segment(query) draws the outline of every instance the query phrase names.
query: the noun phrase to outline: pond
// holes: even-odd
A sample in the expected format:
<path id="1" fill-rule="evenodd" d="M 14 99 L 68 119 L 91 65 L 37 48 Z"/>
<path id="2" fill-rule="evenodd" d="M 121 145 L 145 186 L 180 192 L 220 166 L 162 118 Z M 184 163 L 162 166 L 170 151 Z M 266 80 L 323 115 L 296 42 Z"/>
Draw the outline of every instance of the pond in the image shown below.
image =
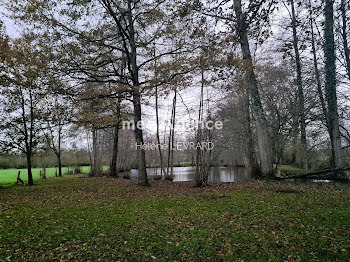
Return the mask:
<path id="1" fill-rule="evenodd" d="M 336 180 L 324 179 L 312 179 L 294 178 L 289 178 L 291 179 L 288 179 L 280 180 L 285 183 L 303 184 L 318 183 L 335 184 L 350 184 L 350 181 L 345 181 L 339 180 L 341 181 Z"/>
<path id="2" fill-rule="evenodd" d="M 210 170 L 208 180 L 210 182 L 241 182 L 248 181 L 252 179 L 251 169 L 242 167 L 212 167 Z M 196 167 L 173 167 L 174 179 L 175 182 L 193 181 L 195 178 Z M 157 175 L 160 175 L 160 168 L 147 168 L 147 172 L 149 179 Z M 133 170 L 129 171 L 130 178 L 138 178 L 138 171 L 135 169 L 131 169 Z"/>
<path id="3" fill-rule="evenodd" d="M 243 182 L 252 180 L 253 176 L 250 168 L 238 167 L 212 167 L 210 170 L 208 179 L 209 183 L 222 183 Z M 195 180 L 196 166 L 190 167 L 174 167 L 173 171 L 174 173 L 174 182 L 178 182 L 191 181 Z M 340 181 L 342 182 L 332 180 L 320 179 L 299 179 L 289 179 L 281 180 L 281 182 L 286 183 L 303 183 L 301 184 L 309 183 L 329 183 L 350 184 L 350 182 L 344 181 Z M 147 168 L 147 173 L 149 178 L 151 179 L 155 176 L 160 174 L 160 168 Z M 138 179 L 138 169 L 133 169 L 128 172 L 130 178 L 134 179 Z"/>

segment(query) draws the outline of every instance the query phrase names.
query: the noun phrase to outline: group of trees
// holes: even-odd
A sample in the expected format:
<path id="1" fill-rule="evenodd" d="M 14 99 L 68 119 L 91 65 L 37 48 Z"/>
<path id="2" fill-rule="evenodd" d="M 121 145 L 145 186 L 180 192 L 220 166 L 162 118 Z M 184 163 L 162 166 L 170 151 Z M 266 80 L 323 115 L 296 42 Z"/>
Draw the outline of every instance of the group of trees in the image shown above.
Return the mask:
<path id="1" fill-rule="evenodd" d="M 330 167 L 338 168 L 344 165 L 348 144 L 347 118 L 348 102 L 347 94 L 349 82 L 346 66 L 348 45 L 347 44 L 349 20 L 347 16 L 349 9 L 349 1 L 290 1 L 272 4 L 281 13 L 272 20 L 270 18 L 271 30 L 267 38 L 261 33 L 257 41 L 264 40 L 260 48 L 266 52 L 255 65 L 255 71 L 258 75 L 260 90 L 260 95 L 265 113 L 269 132 L 273 135 L 272 145 L 273 163 L 280 163 L 280 159 L 286 151 L 290 151 L 299 156 L 298 164 L 301 168 L 308 169 L 312 164 L 315 151 L 329 147 L 323 143 L 329 141 L 329 146 L 331 150 Z M 328 132 L 328 139 L 325 139 L 324 131 Z"/>
<path id="2" fill-rule="evenodd" d="M 196 185 L 207 186 L 208 167 L 220 159 L 230 159 L 229 163 L 249 166 L 263 176 L 272 176 L 275 172 L 273 164 L 280 164 L 289 152 L 298 156 L 296 163 L 306 170 L 311 167 L 310 161 L 315 152 L 330 148 L 330 166 L 335 168 L 344 166 L 346 149 L 350 144 L 348 125 L 348 86 L 350 81 L 349 20 L 349 0 L 306 1 L 288 0 L 227 0 L 223 1 L 203 0 L 183 1 L 153 0 L 107 0 L 72 1 L 20 0 L 3 2 L 7 15 L 21 24 L 23 35 L 16 39 L 10 39 L 1 28 L 0 78 L 2 106 L 1 110 L 1 147 L 26 154 L 27 160 L 29 183 L 33 183 L 30 172 L 31 159 L 35 152 L 49 148 L 55 153 L 60 167 L 63 136 L 69 128 L 88 130 L 91 155 L 91 174 L 96 175 L 102 172 L 102 156 L 105 150 L 111 152 L 109 174 L 115 178 L 118 174 L 118 162 L 124 155 L 119 153 L 125 139 L 131 142 L 128 133 L 120 135 L 121 121 L 133 119 L 136 124 L 143 119 L 143 105 L 155 105 L 157 146 L 161 176 L 172 175 L 174 153 L 171 149 L 176 139 L 176 111 L 182 90 L 194 89 L 199 95 L 197 121 L 219 119 L 225 122 L 223 129 L 210 131 L 197 126 L 191 138 L 193 142 L 212 141 L 217 145 L 213 152 L 196 151 Z M 172 109 L 169 132 L 161 135 L 159 112 L 159 100 L 172 98 Z M 136 156 L 140 185 L 148 185 L 146 155 L 145 147 L 137 146 L 133 152 Z M 141 128 L 134 128 L 134 142 L 139 145 L 144 145 L 145 131 Z M 215 102 L 205 93 L 210 88 L 226 94 L 225 98 Z M 162 135 L 169 145 L 168 155 L 160 147 Z M 199 82 L 200 90 L 194 88 Z"/>

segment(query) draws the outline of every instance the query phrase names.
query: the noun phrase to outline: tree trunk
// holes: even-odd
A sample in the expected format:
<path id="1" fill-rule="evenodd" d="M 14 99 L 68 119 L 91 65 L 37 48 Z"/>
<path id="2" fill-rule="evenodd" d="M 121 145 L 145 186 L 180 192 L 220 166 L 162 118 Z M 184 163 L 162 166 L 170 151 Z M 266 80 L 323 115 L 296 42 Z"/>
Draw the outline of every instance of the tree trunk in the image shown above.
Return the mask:
<path id="1" fill-rule="evenodd" d="M 293 45 L 295 53 L 295 59 L 297 75 L 298 98 L 298 111 L 300 127 L 301 149 L 301 157 L 302 165 L 303 169 L 308 170 L 307 143 L 306 133 L 305 112 L 304 103 L 305 103 L 303 87 L 300 54 L 298 44 L 299 46 L 299 41 L 297 35 L 296 15 L 295 14 L 294 0 L 290 0 L 291 7 L 293 35 Z"/>
<path id="2" fill-rule="evenodd" d="M 271 145 L 268 135 L 268 132 L 265 118 L 260 98 L 257 81 L 255 74 L 251 55 L 247 33 L 248 28 L 247 27 L 244 14 L 242 12 L 241 0 L 234 0 L 234 8 L 236 16 L 237 22 L 237 31 L 239 34 L 239 40 L 240 44 L 245 68 L 247 77 L 247 83 L 250 93 L 252 104 L 252 110 L 256 126 L 257 140 L 260 159 L 260 164 L 261 172 L 263 176 L 273 176 L 273 171 Z"/>
<path id="3" fill-rule="evenodd" d="M 28 185 L 33 185 L 34 183 L 33 184 L 32 168 L 31 156 L 30 154 L 28 155 L 27 153 L 27 162 L 28 178 Z"/>
<path id="4" fill-rule="evenodd" d="M 347 28 L 347 18 L 346 13 L 347 9 L 346 5 L 345 0 L 341 0 L 341 7 L 342 25 L 342 35 L 344 51 L 345 59 L 345 61 L 348 77 L 350 81 L 350 51 L 347 38 L 348 29 Z"/>
<path id="5" fill-rule="evenodd" d="M 25 109 L 25 104 L 23 91 L 21 87 L 20 88 L 21 100 L 22 118 L 24 130 L 24 135 L 26 151 L 25 152 L 27 161 L 28 179 L 28 185 L 33 185 L 32 166 L 31 160 L 32 156 L 32 145 L 33 125 L 34 117 L 33 110 L 32 95 L 30 91 L 30 110 L 31 111 L 30 116 L 30 129 L 28 132 L 27 124 L 27 120 L 25 114 L 26 110 Z"/>
<path id="6" fill-rule="evenodd" d="M 330 0 L 325 0 L 325 5 L 324 9 L 325 21 L 324 37 L 325 41 L 324 45 L 325 63 L 325 82 L 326 98 L 328 106 L 329 133 L 331 141 L 331 152 L 332 156 L 331 161 L 331 166 L 334 168 L 338 168 L 342 166 L 341 149 L 341 138 L 339 128 L 339 120 L 337 104 L 336 84 L 336 58 L 335 53 L 334 32 L 334 28 L 333 5 L 334 1 Z"/>
<path id="7" fill-rule="evenodd" d="M 201 149 L 198 145 L 202 140 L 202 127 L 201 123 L 203 118 L 203 108 L 204 88 L 204 72 L 202 68 L 201 73 L 201 87 L 200 102 L 198 114 L 198 127 L 196 139 L 196 144 L 197 148 L 196 149 L 196 187 L 205 187 L 208 185 L 207 184 L 204 177 L 202 162 L 202 154 Z"/>
<path id="8" fill-rule="evenodd" d="M 175 92 L 173 102 L 173 108 L 172 125 L 171 142 L 171 147 L 170 164 L 171 171 L 170 175 L 172 179 L 174 176 L 173 172 L 174 158 L 174 144 L 175 130 L 176 112 L 176 107 L 177 93 L 177 89 L 175 86 Z"/>
<path id="9" fill-rule="evenodd" d="M 246 127 L 248 139 L 248 152 L 249 166 L 252 170 L 252 173 L 255 177 L 255 175 L 259 175 L 259 168 L 256 155 L 254 144 L 253 131 L 252 132 L 251 118 L 250 103 L 249 90 L 248 92 L 244 92 L 245 100 L 245 105 L 246 123 Z"/>
<path id="10" fill-rule="evenodd" d="M 58 164 L 58 176 L 61 177 L 62 177 L 62 166 L 61 157 L 61 153 L 59 153 L 57 154 Z"/>
<path id="11" fill-rule="evenodd" d="M 142 119 L 141 96 L 139 88 L 139 69 L 137 65 L 137 49 L 135 39 L 134 21 L 132 11 L 131 0 L 128 0 L 128 12 L 127 16 L 128 22 L 129 37 L 130 47 L 131 51 L 129 55 L 129 62 L 131 71 L 131 75 L 133 83 L 133 93 L 134 119 L 135 125 L 141 123 Z M 143 136 L 143 132 L 142 128 L 135 127 L 134 133 L 137 146 L 138 172 L 139 177 L 138 184 L 142 186 L 149 186 L 148 177 L 147 179 L 146 162 L 144 145 Z"/>
<path id="12" fill-rule="evenodd" d="M 310 12 L 309 11 L 311 34 L 311 41 L 312 47 L 313 59 L 315 75 L 317 86 L 317 90 L 324 117 L 327 129 L 329 128 L 328 121 L 328 113 L 326 105 L 324 98 L 320 76 L 320 73 L 318 67 L 318 63 L 317 58 L 315 41 L 314 36 L 313 22 L 314 20 L 313 16 L 311 0 L 309 0 L 309 4 Z"/>
<path id="13" fill-rule="evenodd" d="M 117 122 L 114 129 L 113 150 L 111 163 L 110 168 L 110 176 L 113 177 L 118 177 L 117 166 L 118 147 L 119 137 L 119 133 L 121 117 L 121 94 L 119 94 L 118 97 L 118 104 L 116 113 L 117 121 Z"/>
<path id="14" fill-rule="evenodd" d="M 119 131 L 119 123 L 115 126 L 114 131 L 113 148 L 112 158 L 110 168 L 110 176 L 113 177 L 118 177 L 117 168 L 117 161 L 118 149 Z"/>
<path id="15" fill-rule="evenodd" d="M 139 177 L 138 184 L 142 186 L 148 186 L 149 184 L 147 176 L 146 167 L 145 150 L 143 146 L 144 145 L 142 128 L 137 128 L 136 126 L 134 131 L 135 135 L 135 139 L 137 146 L 137 151 L 138 169 L 138 173 Z M 134 90 L 133 98 L 134 110 L 134 120 L 136 124 L 140 122 L 141 123 L 142 116 L 141 109 L 140 94 L 138 90 Z"/>
<path id="16" fill-rule="evenodd" d="M 160 161 L 161 174 L 161 178 L 163 178 L 163 175 L 165 175 L 164 165 L 163 161 L 163 157 L 161 145 L 160 138 L 159 122 L 159 118 L 158 101 L 158 89 L 157 86 L 155 91 L 156 93 L 155 97 L 156 103 L 155 101 L 156 105 L 156 124 L 157 128 L 156 133 L 157 141 L 157 145 L 159 153 Z"/>
<path id="17" fill-rule="evenodd" d="M 98 140 L 98 130 L 94 127 L 93 126 L 92 133 L 92 155 L 93 153 L 92 165 L 90 175 L 93 176 L 99 176 L 101 173 L 101 167 L 99 159 L 99 155 Z"/>
<path id="18" fill-rule="evenodd" d="M 175 91 L 175 95 L 173 99 L 172 109 L 170 123 L 170 130 L 168 142 L 168 149 L 167 168 L 167 175 L 168 177 L 172 177 L 172 174 L 169 174 L 169 169 L 171 168 L 171 173 L 173 169 L 171 167 L 172 163 L 173 151 L 174 142 L 173 144 L 174 134 L 174 129 L 175 111 L 175 104 L 176 98 L 175 100 L 176 93 L 176 89 Z"/>
<path id="19" fill-rule="evenodd" d="M 58 159 L 59 177 L 62 177 L 62 171 L 61 154 L 61 140 L 62 130 L 61 119 L 59 120 L 58 137 L 58 148 L 57 157 Z"/>
<path id="20" fill-rule="evenodd" d="M 160 173 L 161 180 L 165 174 L 163 159 L 162 149 L 160 139 L 159 119 L 158 96 L 158 88 L 156 85 L 155 90 L 155 98 L 156 116 L 156 130 L 157 146 L 159 154 L 160 160 L 160 165 L 161 171 L 160 169 L 161 175 Z M 156 45 L 154 45 L 154 72 L 155 80 L 157 80 L 157 69 L 156 50 Z"/>

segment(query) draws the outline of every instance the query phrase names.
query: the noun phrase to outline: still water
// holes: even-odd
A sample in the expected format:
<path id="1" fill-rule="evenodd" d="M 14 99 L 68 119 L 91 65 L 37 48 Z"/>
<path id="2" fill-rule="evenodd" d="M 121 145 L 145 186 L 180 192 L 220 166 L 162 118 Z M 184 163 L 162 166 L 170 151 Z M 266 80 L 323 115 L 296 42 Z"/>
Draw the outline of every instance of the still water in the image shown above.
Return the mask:
<path id="1" fill-rule="evenodd" d="M 239 182 L 248 181 L 252 179 L 251 171 L 249 168 L 231 167 L 212 167 L 210 170 L 208 180 L 210 182 Z M 195 179 L 195 175 L 196 167 L 173 167 L 174 179 L 175 182 L 192 181 Z M 150 178 L 157 175 L 160 176 L 160 168 L 147 168 L 147 173 Z M 131 178 L 138 178 L 138 172 L 136 169 L 132 169 L 129 173 Z"/>
<path id="2" fill-rule="evenodd" d="M 221 183 L 240 182 L 249 181 L 253 179 L 251 169 L 242 167 L 212 167 L 210 170 L 208 180 L 212 183 Z M 173 171 L 174 173 L 174 182 L 192 181 L 195 179 L 195 175 L 196 167 L 174 167 Z M 285 179 L 280 182 L 287 183 L 303 184 L 308 183 L 323 183 L 350 184 L 350 182 L 342 182 L 330 180 L 322 179 Z M 147 168 L 147 174 L 150 179 L 155 176 L 160 174 L 160 168 Z M 131 179 L 138 179 L 138 172 L 136 169 L 132 169 L 128 173 Z"/>

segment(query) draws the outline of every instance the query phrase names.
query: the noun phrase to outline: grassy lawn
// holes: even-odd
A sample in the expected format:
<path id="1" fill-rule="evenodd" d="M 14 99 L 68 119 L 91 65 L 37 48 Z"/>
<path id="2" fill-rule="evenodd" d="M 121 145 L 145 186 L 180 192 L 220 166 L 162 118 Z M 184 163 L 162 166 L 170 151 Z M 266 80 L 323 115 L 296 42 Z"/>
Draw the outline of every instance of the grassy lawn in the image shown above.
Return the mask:
<path id="1" fill-rule="evenodd" d="M 103 178 L 80 178 L 76 175 L 36 182 L 36 186 L 17 186 L 0 188 L 0 261 L 42 261 L 46 260 L 71 261 L 224 261 L 350 261 L 350 187 L 345 185 L 292 185 L 275 182 L 257 182 L 226 184 L 214 184 L 206 189 L 193 188 L 193 183 L 152 182 L 151 188 L 140 188 L 131 180 Z"/>
<path id="2" fill-rule="evenodd" d="M 10 185 L 16 183 L 17 179 L 18 171 L 21 171 L 21 176 L 20 176 L 23 181 L 26 182 L 28 181 L 28 174 L 27 169 L 0 169 L 0 185 Z M 40 170 L 42 170 L 42 168 L 34 168 L 32 169 L 33 179 L 37 181 L 40 177 Z M 56 168 L 46 168 L 46 170 L 47 178 L 54 177 Z M 89 171 L 89 167 L 85 165 L 82 169 L 83 173 L 87 173 Z M 63 175 L 66 171 L 67 173 L 68 168 L 62 168 Z"/>
<path id="3" fill-rule="evenodd" d="M 280 165 L 279 168 L 280 171 L 282 176 L 297 175 L 304 174 L 305 172 L 304 170 L 297 167 L 296 167 L 289 165 Z"/>

